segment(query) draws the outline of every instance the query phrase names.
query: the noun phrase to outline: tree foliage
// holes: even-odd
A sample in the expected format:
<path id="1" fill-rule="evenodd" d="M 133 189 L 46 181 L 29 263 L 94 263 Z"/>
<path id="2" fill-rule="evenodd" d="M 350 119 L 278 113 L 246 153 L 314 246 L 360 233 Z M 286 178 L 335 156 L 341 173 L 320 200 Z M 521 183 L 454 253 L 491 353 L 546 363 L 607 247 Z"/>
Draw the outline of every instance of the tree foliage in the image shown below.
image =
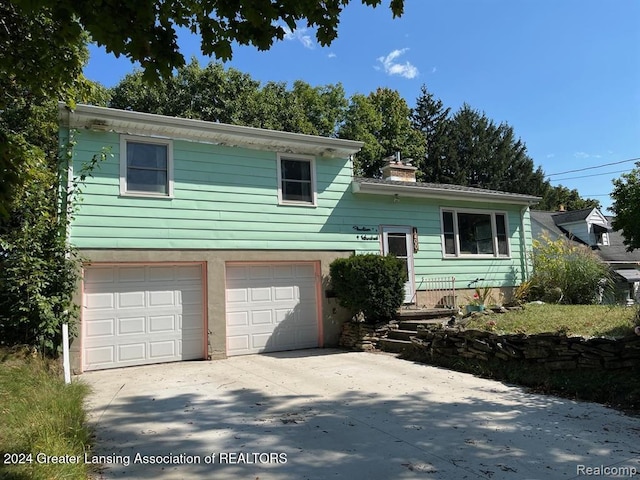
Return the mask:
<path id="1" fill-rule="evenodd" d="M 114 108 L 225 123 L 317 135 L 335 136 L 337 126 L 342 120 L 347 104 L 342 84 L 314 87 L 300 80 L 296 81 L 291 89 L 283 82 L 268 82 L 262 85 L 249 75 L 232 68 L 226 69 L 219 63 L 211 63 L 203 69 L 195 59 L 190 64 L 178 69 L 176 74 L 153 85 L 147 83 L 141 71 L 128 75 L 112 89 L 110 106 Z"/>
<path id="2" fill-rule="evenodd" d="M 59 34 L 64 37 L 71 37 L 80 33 L 82 29 L 88 32 L 93 40 L 117 56 L 123 55 L 140 63 L 148 78 L 170 77 L 174 68 L 185 66 L 185 60 L 179 49 L 177 41 L 177 28 L 185 28 L 201 37 L 201 50 L 203 54 L 225 60 L 232 58 L 232 44 L 251 45 L 260 50 L 268 50 L 275 40 L 282 40 L 288 31 L 294 31 L 301 21 L 316 29 L 316 39 L 322 45 L 328 45 L 336 38 L 341 13 L 351 0 L 334 0 L 323 2 L 315 0 L 238 0 L 228 1 L 180 0 L 168 0 L 161 2 L 154 0 L 132 0 L 124 2 L 119 0 L 11 0 L 30 14 L 48 8 L 59 27 Z M 394 17 L 402 15 L 405 0 L 391 0 L 390 7 Z M 374 7 L 380 4 L 382 0 L 362 0 L 363 4 Z M 46 46 L 40 45 L 39 52 L 46 51 Z"/>
<path id="3" fill-rule="evenodd" d="M 555 211 L 562 205 L 568 211 L 575 210 L 579 210 L 587 208 L 600 208 L 601 206 L 599 201 L 595 199 L 581 197 L 577 189 L 570 189 L 562 185 L 554 186 L 547 184 L 543 194 L 543 198 L 536 208 L 540 210 Z"/>
<path id="4" fill-rule="evenodd" d="M 616 230 L 621 230 L 624 238 L 624 243 L 629 251 L 640 248 L 640 162 L 636 162 L 636 167 L 629 172 L 624 174 L 620 178 L 613 180 L 614 188 L 610 196 L 614 199 L 611 210 L 615 216 L 612 227 Z"/>
<path id="5" fill-rule="evenodd" d="M 365 144 L 360 152 L 356 155 L 354 169 L 356 174 L 369 177 L 379 177 L 381 168 L 385 165 L 385 158 L 400 152 L 402 158 L 409 158 L 418 159 L 424 157 L 424 146 L 419 132 L 412 127 L 411 120 L 411 110 L 398 91 L 385 88 L 379 88 L 365 97 L 359 94 L 352 96 L 345 116 L 345 120 L 338 131 L 338 136 L 342 138 L 358 140 Z"/>
<path id="6" fill-rule="evenodd" d="M 436 151 L 435 155 L 425 158 L 424 171 L 426 181 L 441 183 L 451 183 L 503 191 L 535 195 L 542 194 L 545 185 L 543 172 L 539 167 L 535 170 L 533 160 L 528 156 L 525 145 L 521 140 L 516 138 L 513 128 L 506 123 L 496 124 L 483 113 L 465 104 L 447 120 L 443 119 L 441 111 L 436 126 L 438 131 L 443 132 L 432 142 L 431 151 Z M 419 101 L 424 99 L 425 91 Z"/>

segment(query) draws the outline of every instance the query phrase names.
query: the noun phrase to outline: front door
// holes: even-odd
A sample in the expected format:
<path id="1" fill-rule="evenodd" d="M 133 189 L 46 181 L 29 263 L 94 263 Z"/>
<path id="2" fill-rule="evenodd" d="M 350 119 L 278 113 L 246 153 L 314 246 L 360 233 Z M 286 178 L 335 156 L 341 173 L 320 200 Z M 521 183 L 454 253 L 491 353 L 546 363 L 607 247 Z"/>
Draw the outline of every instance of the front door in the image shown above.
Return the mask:
<path id="1" fill-rule="evenodd" d="M 412 228 L 403 226 L 397 227 L 386 227 L 382 227 L 383 251 L 383 255 L 392 254 L 403 261 L 407 275 L 407 281 L 405 285 L 405 296 L 404 303 L 411 303 L 415 302 L 414 293 L 415 295 L 413 264 L 413 251 Z"/>

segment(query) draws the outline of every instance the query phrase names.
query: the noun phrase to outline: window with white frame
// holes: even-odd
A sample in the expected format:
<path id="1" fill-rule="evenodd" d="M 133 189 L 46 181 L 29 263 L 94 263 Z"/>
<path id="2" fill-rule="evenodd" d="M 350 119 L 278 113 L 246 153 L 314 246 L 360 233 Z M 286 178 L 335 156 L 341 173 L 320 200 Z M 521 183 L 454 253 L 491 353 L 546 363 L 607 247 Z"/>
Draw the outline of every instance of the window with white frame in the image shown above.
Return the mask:
<path id="1" fill-rule="evenodd" d="M 442 236 L 443 256 L 448 257 L 481 256 L 510 257 L 507 217 L 505 213 L 497 212 L 487 212 L 468 210 L 453 210 L 443 209 L 441 213 L 442 217 Z"/>
<path id="2" fill-rule="evenodd" d="M 137 137 L 121 136 L 120 166 L 120 188 L 121 194 L 160 196 L 172 196 L 173 192 L 172 163 L 172 141 L 163 139 L 152 139 L 144 137 Z"/>
<path id="3" fill-rule="evenodd" d="M 315 160 L 311 157 L 298 157 L 282 156 L 278 155 L 278 162 L 279 202 L 285 204 L 316 205 L 315 171 Z"/>

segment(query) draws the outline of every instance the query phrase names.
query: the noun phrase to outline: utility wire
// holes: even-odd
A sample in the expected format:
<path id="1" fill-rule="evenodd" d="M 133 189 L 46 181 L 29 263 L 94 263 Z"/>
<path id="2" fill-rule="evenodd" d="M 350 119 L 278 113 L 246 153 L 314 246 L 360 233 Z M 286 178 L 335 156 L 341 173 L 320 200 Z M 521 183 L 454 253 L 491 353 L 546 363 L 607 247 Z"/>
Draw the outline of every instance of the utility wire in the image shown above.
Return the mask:
<path id="1" fill-rule="evenodd" d="M 576 179 L 585 178 L 604 175 L 621 173 L 628 172 L 630 170 L 628 169 L 623 170 L 608 172 L 602 172 L 595 174 L 593 174 L 578 176 L 549 180 L 555 182 L 560 182 L 562 181 Z M 597 167 L 592 167 L 595 168 L 599 168 Z"/>
<path id="2" fill-rule="evenodd" d="M 625 160 L 614 162 L 604 164 L 595 166 L 586 167 L 578 169 L 570 170 L 562 172 L 554 173 L 545 176 L 548 177 L 578 172 L 594 169 L 601 168 L 607 166 L 615 165 L 628 162 L 639 161 L 640 157 L 636 157 L 638 158 L 633 158 Z"/>

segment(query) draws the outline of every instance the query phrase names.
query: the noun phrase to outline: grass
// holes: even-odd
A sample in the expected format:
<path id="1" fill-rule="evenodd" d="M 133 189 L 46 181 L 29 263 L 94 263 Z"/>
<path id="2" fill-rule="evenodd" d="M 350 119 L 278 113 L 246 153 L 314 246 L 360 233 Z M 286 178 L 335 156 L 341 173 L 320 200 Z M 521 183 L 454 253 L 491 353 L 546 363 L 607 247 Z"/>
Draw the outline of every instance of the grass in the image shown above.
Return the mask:
<path id="1" fill-rule="evenodd" d="M 38 461 L 38 453 L 53 456 L 69 455 L 83 459 L 92 435 L 87 426 L 83 402 L 90 389 L 86 385 L 77 381 L 67 386 L 63 381 L 58 362 L 20 352 L 3 350 L 0 355 L 0 477 L 13 480 L 26 479 L 87 479 L 90 467 L 82 461 L 75 463 L 55 464 L 49 461 Z M 21 464 L 6 464 L 6 460 L 12 457 L 26 462 Z"/>
<path id="2" fill-rule="evenodd" d="M 573 335 L 589 337 L 594 336 L 623 337 L 631 334 L 635 325 L 634 320 L 637 310 L 633 308 L 619 306 L 583 305 L 527 304 L 522 311 L 512 311 L 502 314 L 480 315 L 473 319 L 465 328 L 470 329 L 490 330 L 500 334 L 519 333 L 533 334 L 542 333 L 564 333 L 568 335 Z"/>

